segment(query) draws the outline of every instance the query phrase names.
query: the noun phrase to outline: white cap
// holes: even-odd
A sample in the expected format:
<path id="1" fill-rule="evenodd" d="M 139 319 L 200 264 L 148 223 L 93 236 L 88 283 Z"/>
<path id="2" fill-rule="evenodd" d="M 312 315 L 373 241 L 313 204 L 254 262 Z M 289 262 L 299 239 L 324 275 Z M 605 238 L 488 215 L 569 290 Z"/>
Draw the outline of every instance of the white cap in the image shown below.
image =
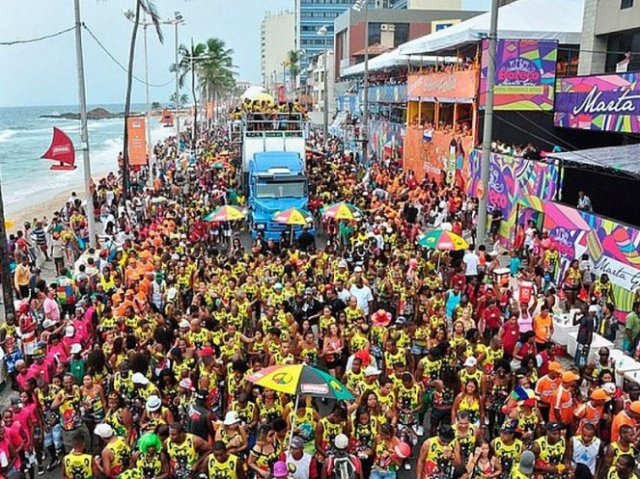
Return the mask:
<path id="1" fill-rule="evenodd" d="M 465 360 L 464 365 L 464 367 L 476 367 L 477 365 L 477 361 L 475 357 L 469 357 Z"/>
<path id="2" fill-rule="evenodd" d="M 68 337 L 73 337 L 75 333 L 75 328 L 71 325 L 69 325 L 65 327 L 65 336 Z"/>
<path id="3" fill-rule="evenodd" d="M 184 378 L 180 380 L 179 385 L 180 387 L 185 389 L 192 390 L 194 389 L 193 386 L 191 379 L 187 378 Z"/>
<path id="4" fill-rule="evenodd" d="M 94 432 L 96 435 L 104 439 L 107 439 L 113 436 L 114 432 L 112 428 L 109 424 L 103 423 L 101 423 L 95 426 Z"/>
<path id="5" fill-rule="evenodd" d="M 335 437 L 334 442 L 335 447 L 340 450 L 343 450 L 347 448 L 349 444 L 349 438 L 344 434 L 340 434 Z"/>
<path id="6" fill-rule="evenodd" d="M 157 395 L 152 395 L 147 399 L 146 403 L 146 407 L 147 411 L 152 412 L 159 410 L 162 404 L 161 400 L 160 399 Z"/>
<path id="7" fill-rule="evenodd" d="M 364 373 L 365 376 L 373 376 L 380 375 L 381 373 L 381 371 L 376 367 L 372 365 L 370 365 L 365 368 Z"/>
<path id="8" fill-rule="evenodd" d="M 49 319 L 45 319 L 42 324 L 42 326 L 45 330 L 46 329 L 55 325 L 56 324 L 53 320 Z"/>
<path id="9" fill-rule="evenodd" d="M 181 320 L 178 326 L 180 327 L 178 328 L 188 328 L 190 327 L 190 323 L 186 319 L 182 319 L 184 320 Z"/>
<path id="10" fill-rule="evenodd" d="M 72 344 L 70 350 L 71 354 L 80 354 L 82 350 L 82 346 L 78 343 L 74 343 L 76 344 Z"/>
<path id="11" fill-rule="evenodd" d="M 223 423 L 223 425 L 228 426 L 230 426 L 238 423 L 242 420 L 238 417 L 238 415 L 236 411 L 228 411 L 225 416 Z"/>
<path id="12" fill-rule="evenodd" d="M 338 265 L 340 267 L 346 267 L 344 268 L 348 267 L 348 264 L 346 260 L 342 259 L 342 261 L 341 259 Z"/>
<path id="13" fill-rule="evenodd" d="M 363 270 L 362 266 L 357 266 L 354 268 L 354 272 L 362 272 Z"/>
<path id="14" fill-rule="evenodd" d="M 611 395 L 615 394 L 616 390 L 616 386 L 615 383 L 609 382 L 610 383 L 605 383 L 602 387 L 602 388 L 605 392 L 611 396 Z"/>
<path id="15" fill-rule="evenodd" d="M 141 373 L 137 372 L 132 375 L 132 381 L 134 384 L 143 385 L 147 385 L 149 382 L 148 378 L 147 378 Z"/>

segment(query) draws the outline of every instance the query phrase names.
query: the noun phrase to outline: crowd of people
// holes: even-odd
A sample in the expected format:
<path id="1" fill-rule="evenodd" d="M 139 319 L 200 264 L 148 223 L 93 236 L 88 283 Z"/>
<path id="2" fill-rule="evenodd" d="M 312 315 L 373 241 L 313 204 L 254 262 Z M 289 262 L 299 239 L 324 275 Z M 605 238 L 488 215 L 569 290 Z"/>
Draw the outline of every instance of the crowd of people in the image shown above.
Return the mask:
<path id="1" fill-rule="evenodd" d="M 584 361 L 574 366 L 556 356 L 552 317 L 561 307 L 558 297 L 537 272 L 538 262 L 555 258 L 551 242 L 536 262 L 525 247 L 513 253 L 510 278 L 497 275 L 503 258 L 483 247 L 447 252 L 425 249 L 416 242 L 432 224 L 468 238 L 476 220 L 476 205 L 458 187 L 418 180 L 391 158 L 382 159 L 364 171 L 353 154 L 343 152 L 338 140 L 330 140 L 325 154 L 308 154 L 309 209 L 324 223 L 316 242 L 282 244 L 257 238 L 250 246 L 225 225 L 212 225 L 202 219 L 219 204 L 238 203 L 239 185 L 224 131 L 202 132 L 197 155 L 182 152 L 174 138 L 156 147 L 151 187 L 131 188 L 126 199 L 114 175 L 96 189 L 96 213 L 110 225 L 96 250 L 89 245 L 82 202 L 72 199 L 48 221 L 35 224 L 36 251 L 22 233 L 15 243 L 15 285 L 21 307 L 0 327 L 0 337 L 13 392 L 10 407 L 3 411 L 0 432 L 0 477 L 9 478 L 40 475 L 62 466 L 64 478 L 163 479 L 211 478 L 394 479 L 405 469 L 407 477 L 487 479 L 634 478 L 640 416 L 640 388 L 623 391 L 616 383 L 608 350 L 599 351 L 595 361 L 589 353 L 589 327 L 606 313 L 608 293 L 603 278 L 577 318 Z M 257 386 L 246 378 L 269 366 L 302 363 L 323 369 L 343 383 L 356 399 L 341 402 L 304 396 L 296 403 L 291 396 Z M 324 221 L 322 207 L 340 201 L 352 203 L 362 214 L 355 221 Z M 40 277 L 35 262 L 54 259 L 58 276 L 49 282 Z M 322 151 L 323 139 L 313 132 L 308 140 L 311 151 Z M 71 253 L 61 255 L 56 240 L 69 237 Z M 528 279 L 532 283 L 527 299 L 517 286 Z"/>

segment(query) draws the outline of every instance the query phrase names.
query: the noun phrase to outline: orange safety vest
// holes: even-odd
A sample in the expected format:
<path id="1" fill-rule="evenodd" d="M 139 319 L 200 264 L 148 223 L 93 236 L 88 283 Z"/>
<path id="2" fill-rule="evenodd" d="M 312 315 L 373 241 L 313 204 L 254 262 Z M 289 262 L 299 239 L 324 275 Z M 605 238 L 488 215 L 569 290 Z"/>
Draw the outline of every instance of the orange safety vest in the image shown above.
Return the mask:
<path id="1" fill-rule="evenodd" d="M 553 393 L 550 414 L 550 422 L 560 422 L 565 425 L 570 425 L 573 416 L 575 405 L 575 401 L 570 391 L 561 386 Z M 559 410 L 560 417 L 557 417 L 555 409 Z"/>

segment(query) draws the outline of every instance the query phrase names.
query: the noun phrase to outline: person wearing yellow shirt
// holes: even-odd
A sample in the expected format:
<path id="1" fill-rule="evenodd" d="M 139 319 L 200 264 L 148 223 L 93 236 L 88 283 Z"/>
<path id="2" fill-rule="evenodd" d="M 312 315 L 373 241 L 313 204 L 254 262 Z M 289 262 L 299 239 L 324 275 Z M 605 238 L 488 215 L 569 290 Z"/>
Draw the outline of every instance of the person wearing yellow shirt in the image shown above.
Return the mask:
<path id="1" fill-rule="evenodd" d="M 29 298 L 30 294 L 29 284 L 31 273 L 29 266 L 29 261 L 27 256 L 24 256 L 20 264 L 18 264 L 15 270 L 14 275 L 14 286 L 19 296 L 19 298 L 24 299 Z"/>

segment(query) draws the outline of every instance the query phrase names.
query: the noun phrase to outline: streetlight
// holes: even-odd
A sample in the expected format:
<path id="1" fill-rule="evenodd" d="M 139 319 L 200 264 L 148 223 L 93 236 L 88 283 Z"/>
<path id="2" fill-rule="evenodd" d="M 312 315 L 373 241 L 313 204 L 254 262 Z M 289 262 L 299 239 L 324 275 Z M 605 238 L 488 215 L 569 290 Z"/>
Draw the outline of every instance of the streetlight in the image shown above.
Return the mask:
<path id="1" fill-rule="evenodd" d="M 369 45 L 369 23 L 368 19 L 369 5 L 369 0 L 356 0 L 356 2 L 352 8 L 357 12 L 364 11 L 364 29 L 365 33 L 364 56 L 364 77 L 363 86 L 364 90 L 363 99 L 364 104 L 363 109 L 363 121 L 361 134 L 362 148 L 362 154 L 363 164 L 367 164 L 368 150 L 368 89 L 369 83 L 368 79 Z"/>
<path id="2" fill-rule="evenodd" d="M 327 42 L 328 34 L 328 30 L 327 26 L 322 26 L 317 30 L 317 34 L 324 37 L 324 45 L 325 49 L 323 57 L 324 84 L 323 87 L 323 136 L 325 148 L 326 148 L 328 140 L 328 94 L 329 96 L 328 87 L 328 74 L 327 67 L 328 47 Z"/>
<path id="3" fill-rule="evenodd" d="M 149 166 L 151 168 L 153 148 L 152 147 L 150 131 L 151 128 L 150 123 L 150 112 L 149 89 L 148 59 L 147 36 L 147 30 L 148 26 L 153 25 L 154 22 L 146 21 L 146 15 L 143 11 L 143 21 L 139 24 L 143 27 L 144 33 L 144 49 L 145 71 L 145 82 L 146 104 L 146 129 L 147 145 L 148 151 L 147 151 Z M 126 19 L 135 24 L 135 13 L 130 9 L 123 12 Z M 151 182 L 151 175 L 149 175 L 149 179 Z"/>
<path id="4" fill-rule="evenodd" d="M 180 24 L 184 24 L 184 19 L 182 15 L 179 11 L 175 11 L 173 20 L 172 18 L 161 23 L 165 24 L 175 25 L 175 97 L 175 117 L 176 139 L 177 142 L 180 131 L 179 118 L 178 114 L 179 110 L 179 104 L 180 100 L 179 95 L 179 82 L 178 59 L 179 46 L 178 41 L 178 27 Z"/>

